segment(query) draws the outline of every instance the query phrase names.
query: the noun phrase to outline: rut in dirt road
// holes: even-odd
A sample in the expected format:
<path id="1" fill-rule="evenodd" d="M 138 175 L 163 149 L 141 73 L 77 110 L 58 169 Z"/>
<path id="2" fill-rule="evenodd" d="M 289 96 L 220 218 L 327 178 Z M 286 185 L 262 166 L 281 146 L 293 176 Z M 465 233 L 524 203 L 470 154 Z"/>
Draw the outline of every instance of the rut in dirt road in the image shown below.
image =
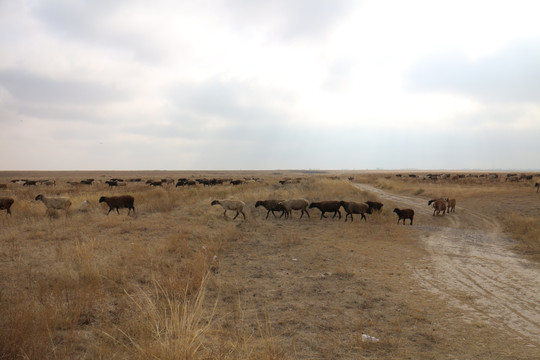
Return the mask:
<path id="1" fill-rule="evenodd" d="M 449 226 L 436 225 L 439 221 L 426 224 L 431 217 L 432 211 L 427 205 L 426 199 L 387 193 L 370 185 L 354 184 L 359 189 L 377 194 L 380 198 L 402 206 L 410 207 L 424 217 L 422 226 L 416 227 L 422 232 L 419 237 L 430 258 L 428 266 L 419 267 L 413 270 L 421 287 L 439 295 L 455 307 L 463 310 L 463 321 L 483 321 L 508 333 L 520 336 L 535 347 L 540 347 L 540 270 L 537 264 L 522 258 L 510 249 L 511 241 L 501 233 L 501 226 L 494 220 L 480 213 L 459 207 L 455 214 L 446 215 L 445 221 Z"/>

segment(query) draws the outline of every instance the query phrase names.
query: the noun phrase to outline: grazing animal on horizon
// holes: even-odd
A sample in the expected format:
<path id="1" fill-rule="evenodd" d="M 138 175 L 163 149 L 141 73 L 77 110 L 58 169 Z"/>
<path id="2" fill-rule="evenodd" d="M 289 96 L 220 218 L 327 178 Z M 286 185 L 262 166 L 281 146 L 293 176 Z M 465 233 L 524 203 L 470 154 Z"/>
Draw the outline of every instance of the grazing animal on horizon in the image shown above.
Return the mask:
<path id="1" fill-rule="evenodd" d="M 223 216 L 227 217 L 226 213 L 228 210 L 232 211 L 236 211 L 236 215 L 234 216 L 233 220 L 237 218 L 240 213 L 243 215 L 244 219 L 247 217 L 243 211 L 245 204 L 243 201 L 237 200 L 213 200 L 211 203 L 212 206 L 217 205 L 221 205 L 225 211 L 224 210 Z"/>
<path id="2" fill-rule="evenodd" d="M 399 225 L 400 220 L 403 220 L 403 225 L 405 225 L 405 221 L 406 219 L 410 219 L 410 225 L 413 225 L 414 210 L 410 209 L 402 209 L 396 208 L 392 211 L 398 215 L 398 222 L 397 222 Z"/>
<path id="3" fill-rule="evenodd" d="M 344 209 L 347 213 L 346 217 L 345 218 L 345 222 L 346 222 L 349 215 L 351 218 L 351 223 L 353 220 L 353 214 L 358 214 L 362 215 L 360 220 L 364 219 L 367 223 L 367 219 L 365 215 L 370 207 L 367 204 L 363 203 L 352 202 L 340 201 L 340 204 Z"/>
<path id="4" fill-rule="evenodd" d="M 284 206 L 279 203 L 283 201 L 284 200 L 262 200 L 256 202 L 255 207 L 263 206 L 267 211 L 266 220 L 268 217 L 271 211 L 275 218 L 276 216 L 274 212 L 275 211 L 280 211 L 282 212 L 280 216 L 280 218 L 285 214 L 285 210 Z"/>
<path id="5" fill-rule="evenodd" d="M 130 195 L 122 195 L 120 196 L 114 196 L 110 197 L 100 196 L 99 203 L 105 202 L 109 207 L 109 211 L 108 209 L 107 216 L 111 211 L 111 210 L 115 209 L 119 215 L 119 208 L 128 208 L 128 216 L 132 209 L 135 213 L 134 201 L 134 197 Z"/>
<path id="6" fill-rule="evenodd" d="M 310 219 L 310 215 L 308 211 L 307 210 L 308 205 L 309 207 L 309 202 L 305 199 L 293 199 L 291 200 L 282 201 L 278 204 L 281 204 L 285 209 L 285 217 L 288 218 L 293 215 L 292 214 L 292 210 L 301 210 L 301 215 L 299 219 L 301 219 L 305 212 L 308 216 Z"/>
<path id="7" fill-rule="evenodd" d="M 447 206 L 447 213 L 453 212 L 454 214 L 455 212 L 456 201 L 453 197 L 452 199 L 446 198 Z"/>
<path id="8" fill-rule="evenodd" d="M 341 219 L 341 211 L 340 213 L 341 202 L 339 201 L 324 201 L 320 202 L 312 202 L 309 206 L 310 210 L 312 208 L 318 208 L 321 212 L 320 220 L 321 218 L 321 221 L 323 217 L 326 218 L 325 213 L 326 212 L 334 212 L 333 218 L 335 218 L 337 214 L 338 215 L 338 219 Z"/>
<path id="9" fill-rule="evenodd" d="M 438 216 L 442 211 L 442 215 L 445 215 L 446 211 L 446 204 L 445 200 L 441 199 L 434 199 L 428 201 L 428 206 L 431 205 L 434 209 L 433 215 L 434 217 L 436 212 Z"/>
<path id="10" fill-rule="evenodd" d="M 12 214 L 10 208 L 14 202 L 14 200 L 13 198 L 3 197 L 1 198 L 0 199 L 0 210 L 6 210 L 7 212 L 7 214 L 11 215 Z"/>

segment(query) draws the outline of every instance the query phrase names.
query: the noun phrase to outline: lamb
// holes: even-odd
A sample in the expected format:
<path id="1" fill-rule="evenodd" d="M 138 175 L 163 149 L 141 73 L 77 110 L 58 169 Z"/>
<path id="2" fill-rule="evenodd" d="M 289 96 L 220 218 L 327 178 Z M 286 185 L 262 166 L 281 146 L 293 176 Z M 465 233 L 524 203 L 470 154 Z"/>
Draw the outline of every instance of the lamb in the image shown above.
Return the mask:
<path id="1" fill-rule="evenodd" d="M 11 215 L 10 207 L 11 207 L 14 202 L 14 199 L 12 198 L 4 197 L 0 197 L 0 210 L 7 210 L 7 214 Z"/>
<path id="2" fill-rule="evenodd" d="M 221 205 L 225 211 L 223 213 L 226 218 L 226 213 L 228 210 L 232 211 L 236 211 L 236 215 L 234 216 L 233 220 L 237 218 L 240 213 L 243 215 L 244 219 L 246 218 L 245 214 L 243 211 L 245 204 L 243 201 L 237 200 L 213 200 L 211 203 L 212 206 L 217 205 Z"/>
<path id="3" fill-rule="evenodd" d="M 65 210 L 67 214 L 68 209 L 71 205 L 71 201 L 66 197 L 47 197 L 41 194 L 38 194 L 35 199 L 36 201 L 40 201 L 40 200 L 44 203 L 47 208 L 47 211 L 52 210 Z"/>
<path id="4" fill-rule="evenodd" d="M 264 200 L 260 201 L 257 201 L 255 205 L 256 208 L 260 206 L 263 206 L 267 211 L 266 220 L 268 217 L 271 211 L 275 218 L 276 216 L 274 212 L 275 211 L 280 211 L 282 212 L 280 218 L 285 214 L 285 210 L 284 206 L 279 203 L 283 201 L 284 200 Z"/>
<path id="5" fill-rule="evenodd" d="M 437 199 L 429 200 L 427 204 L 433 206 L 434 210 L 433 215 L 434 217 L 436 212 L 438 216 L 442 211 L 442 215 L 445 215 L 446 211 L 446 202 L 441 198 L 442 199 Z"/>
<path id="6" fill-rule="evenodd" d="M 303 216 L 305 212 L 308 216 L 309 219 L 310 217 L 309 213 L 307 210 L 309 203 L 306 199 L 294 199 L 290 200 L 278 202 L 285 208 L 285 214 L 286 218 L 287 218 L 292 215 L 292 210 L 301 210 L 301 213 L 300 220 Z"/>
<path id="7" fill-rule="evenodd" d="M 325 212 L 334 212 L 334 214 L 333 219 L 337 215 L 339 215 L 339 219 L 341 219 L 341 211 L 340 213 L 341 202 L 339 201 L 324 201 L 320 202 L 312 202 L 309 206 L 310 210 L 312 208 L 317 208 L 321 211 L 321 215 L 320 219 L 322 219 L 324 216 L 326 219 Z"/>
<path id="8" fill-rule="evenodd" d="M 414 210 L 410 209 L 402 209 L 396 208 L 392 211 L 398 215 L 398 225 L 400 220 L 403 220 L 403 225 L 405 225 L 405 221 L 406 219 L 410 219 L 410 225 L 412 225 L 413 224 Z"/>
<path id="9" fill-rule="evenodd" d="M 346 223 L 348 216 L 352 217 L 351 218 L 351 223 L 353 220 L 353 214 L 360 214 L 361 216 L 361 220 L 364 219 L 367 223 L 367 217 L 366 219 L 365 212 L 366 214 L 369 208 L 369 206 L 368 205 L 364 203 L 352 202 L 341 201 L 340 204 L 344 209 L 347 213 L 345 220 Z"/>
<path id="10" fill-rule="evenodd" d="M 447 207 L 447 213 L 450 213 L 451 211 L 455 213 L 456 200 L 455 199 L 451 199 L 447 198 L 445 199 L 446 201 L 448 206 Z"/>
<path id="11" fill-rule="evenodd" d="M 120 196 L 111 196 L 113 197 L 100 196 L 99 203 L 105 202 L 109 207 L 109 211 L 107 212 L 107 216 L 111 210 L 115 209 L 119 215 L 119 208 L 128 208 L 128 216 L 133 208 L 134 213 L 135 212 L 134 203 L 134 197 L 130 195 L 124 195 Z"/>
<path id="12" fill-rule="evenodd" d="M 383 204 L 379 202 L 371 201 L 367 201 L 366 203 L 368 206 L 369 207 L 367 212 L 368 214 L 372 214 L 374 210 L 378 212 L 382 210 Z"/>

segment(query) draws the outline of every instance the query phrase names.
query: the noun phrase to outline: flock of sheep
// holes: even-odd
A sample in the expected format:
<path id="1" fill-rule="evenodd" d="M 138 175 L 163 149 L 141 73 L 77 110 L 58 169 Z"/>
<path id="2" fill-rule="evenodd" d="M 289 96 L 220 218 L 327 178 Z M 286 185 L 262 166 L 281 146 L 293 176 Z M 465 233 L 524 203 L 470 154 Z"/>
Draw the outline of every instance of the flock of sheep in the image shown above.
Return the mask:
<path id="1" fill-rule="evenodd" d="M 108 215 L 114 208 L 119 215 L 119 208 L 128 208 L 128 216 L 132 209 L 135 213 L 134 201 L 134 197 L 130 195 L 123 195 L 121 196 L 113 196 L 109 197 L 103 196 L 99 199 L 99 203 L 106 203 L 109 207 Z M 35 197 L 34 201 L 41 201 L 46 207 L 48 212 L 49 211 L 63 210 L 67 212 L 72 204 L 69 198 L 65 197 L 51 197 L 40 194 Z M 0 197 L 0 210 L 6 210 L 7 214 L 11 215 L 11 207 L 14 202 L 14 198 L 4 197 Z M 81 206 L 83 206 L 89 203 L 86 199 Z"/>
<path id="2" fill-rule="evenodd" d="M 301 211 L 300 220 L 305 213 L 309 218 L 310 216 L 308 209 L 317 208 L 321 211 L 320 219 L 326 218 L 325 212 L 334 212 L 333 219 L 337 216 L 341 220 L 341 207 L 346 212 L 345 223 L 350 215 L 351 223 L 353 220 L 353 214 L 361 215 L 361 219 L 367 221 L 366 214 L 371 214 L 382 210 L 383 204 L 375 201 L 368 201 L 364 203 L 357 202 L 337 201 L 325 201 L 309 203 L 306 199 L 295 199 L 291 200 L 261 200 L 256 202 L 255 207 L 263 206 L 267 211 L 266 220 L 271 212 L 276 217 L 275 211 L 281 212 L 280 218 L 284 216 L 288 219 L 292 214 L 293 209 Z M 237 218 L 241 213 L 245 220 L 244 208 L 246 204 L 242 201 L 238 200 L 227 199 L 225 200 L 213 200 L 210 205 L 221 205 L 224 210 L 223 216 L 226 216 L 227 211 L 232 211 L 236 212 L 233 220 Z M 433 215 L 448 212 L 455 212 L 456 200 L 447 198 L 445 199 L 433 199 L 428 202 L 428 206 L 433 206 L 434 210 Z M 398 215 L 398 224 L 402 220 L 405 226 L 405 220 L 410 220 L 410 225 L 413 225 L 414 210 L 410 209 L 402 209 L 396 208 L 392 211 Z"/>
<path id="3" fill-rule="evenodd" d="M 361 219 L 367 220 L 365 214 L 371 214 L 375 211 L 381 211 L 383 204 L 378 202 L 368 201 L 364 203 L 341 201 L 326 201 L 309 203 L 306 199 L 294 199 L 292 200 L 262 200 L 256 202 L 255 207 L 263 206 L 267 211 L 266 217 L 267 219 L 271 211 L 275 218 L 276 216 L 275 211 L 281 212 L 280 218 L 284 216 L 288 219 L 292 214 L 292 210 L 301 210 L 300 219 L 305 214 L 310 217 L 308 209 L 317 208 L 321 211 L 320 219 L 324 218 L 326 212 L 334 212 L 333 218 L 337 216 L 341 219 L 341 207 L 347 213 L 345 220 L 346 222 L 350 216 L 353 222 L 353 214 L 361 215 Z M 134 201 L 134 197 L 130 195 L 107 197 L 103 196 L 99 199 L 99 203 L 106 203 L 109 207 L 107 215 L 114 209 L 119 215 L 119 209 L 124 208 L 128 209 L 128 216 L 132 211 L 135 212 Z M 42 201 L 48 211 L 62 210 L 67 211 L 71 205 L 71 201 L 66 197 L 50 197 L 40 194 L 35 197 L 35 201 Z M 433 215 L 443 215 L 446 213 L 455 212 L 456 199 L 444 198 L 430 200 L 427 206 L 432 206 L 434 210 Z M 246 216 L 243 210 L 245 206 L 244 201 L 227 199 L 228 200 L 216 200 L 212 201 L 211 205 L 221 205 L 224 210 L 224 217 L 228 211 L 235 211 L 236 213 L 233 219 L 236 219 L 241 213 L 245 220 Z M 413 222 L 414 210 L 410 209 L 402 209 L 396 208 L 392 211 L 398 215 L 398 224 L 402 219 L 404 225 L 406 219 L 410 220 L 410 226 Z M 11 215 L 11 207 L 14 203 L 14 199 L 9 197 L 0 197 L 0 210 L 6 210 L 7 214 Z M 540 183 L 535 183 L 536 193 L 540 188 Z"/>

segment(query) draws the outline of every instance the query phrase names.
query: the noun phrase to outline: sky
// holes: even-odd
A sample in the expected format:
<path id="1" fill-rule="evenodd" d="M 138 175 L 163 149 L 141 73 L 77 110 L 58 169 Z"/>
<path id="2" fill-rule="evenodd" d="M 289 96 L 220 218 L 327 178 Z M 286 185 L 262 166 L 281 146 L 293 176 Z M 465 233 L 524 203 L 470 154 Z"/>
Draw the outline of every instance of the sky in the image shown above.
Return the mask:
<path id="1" fill-rule="evenodd" d="M 540 1 L 491 1 L 293 0 L 255 1 L 243 0 L 153 1 L 123 0 L 0 0 L 0 170 L 251 170 L 296 169 L 361 170 L 370 169 L 540 169 Z"/>

